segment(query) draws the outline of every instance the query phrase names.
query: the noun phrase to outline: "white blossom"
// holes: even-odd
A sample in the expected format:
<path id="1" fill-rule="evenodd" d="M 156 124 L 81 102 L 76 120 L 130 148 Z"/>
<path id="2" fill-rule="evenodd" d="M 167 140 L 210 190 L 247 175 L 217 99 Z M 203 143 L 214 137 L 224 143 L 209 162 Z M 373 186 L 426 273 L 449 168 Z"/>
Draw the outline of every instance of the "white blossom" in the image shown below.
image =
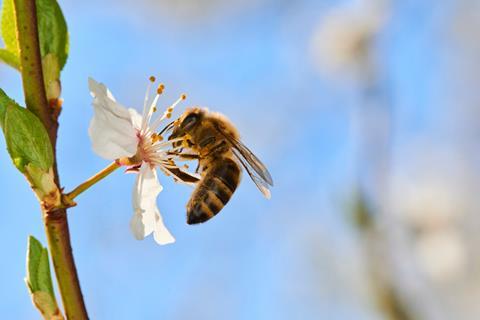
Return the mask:
<path id="1" fill-rule="evenodd" d="M 89 133 L 94 151 L 103 158 L 116 161 L 121 164 L 129 166 L 128 171 L 138 172 L 133 192 L 133 204 L 134 214 L 130 224 L 131 230 L 136 239 L 141 240 L 152 233 L 156 242 L 160 244 L 173 243 L 175 240 L 164 224 L 156 203 L 157 196 L 162 191 L 162 187 L 157 178 L 156 167 L 170 175 L 172 169 L 178 169 L 173 161 L 173 156 L 168 151 L 172 150 L 172 141 L 164 141 L 156 132 L 163 120 L 170 117 L 175 105 L 185 98 L 184 94 L 160 116 L 153 120 L 153 115 L 157 108 L 157 103 L 164 87 L 160 85 L 152 102 L 149 104 L 149 93 L 155 78 L 151 77 L 151 82 L 148 87 L 144 103 L 142 116 L 134 109 L 125 107 L 117 102 L 106 86 L 89 78 L 89 88 L 93 98 L 94 115 L 89 128 Z"/>

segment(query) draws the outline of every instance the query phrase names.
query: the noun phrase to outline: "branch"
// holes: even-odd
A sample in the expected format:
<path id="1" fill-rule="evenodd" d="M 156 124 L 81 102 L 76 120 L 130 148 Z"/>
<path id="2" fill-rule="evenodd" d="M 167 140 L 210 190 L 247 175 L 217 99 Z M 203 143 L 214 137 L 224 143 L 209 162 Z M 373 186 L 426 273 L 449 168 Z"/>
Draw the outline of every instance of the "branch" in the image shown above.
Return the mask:
<path id="1" fill-rule="evenodd" d="M 48 243 L 49 250 L 51 254 L 57 280 L 59 287 L 66 316 L 67 319 L 88 319 L 86 308 L 84 303 L 70 242 L 70 236 L 67 217 L 65 209 L 59 209 L 52 212 L 44 212 L 44 220 Z"/>
<path id="2" fill-rule="evenodd" d="M 19 45 L 20 55 L 21 70 L 26 106 L 31 111 L 40 119 L 45 126 L 49 134 L 52 145 L 55 149 L 58 125 L 52 114 L 52 110 L 48 106 L 43 79 L 42 61 L 40 52 L 38 32 L 38 24 L 36 10 L 36 4 L 34 0 L 14 0 Z"/>
<path id="3" fill-rule="evenodd" d="M 43 79 L 42 61 L 40 52 L 36 5 L 35 0 L 14 0 L 20 55 L 21 70 L 23 85 L 27 108 L 35 114 L 42 122 L 47 130 L 55 154 L 58 124 L 53 109 L 49 108 L 47 101 Z M 51 211 L 44 210 L 43 217 L 50 251 L 67 319 L 88 319 L 88 317 L 82 295 L 71 248 L 67 217 L 65 208 Z M 54 167 L 55 181 L 59 185 L 59 178 L 55 159 Z"/>

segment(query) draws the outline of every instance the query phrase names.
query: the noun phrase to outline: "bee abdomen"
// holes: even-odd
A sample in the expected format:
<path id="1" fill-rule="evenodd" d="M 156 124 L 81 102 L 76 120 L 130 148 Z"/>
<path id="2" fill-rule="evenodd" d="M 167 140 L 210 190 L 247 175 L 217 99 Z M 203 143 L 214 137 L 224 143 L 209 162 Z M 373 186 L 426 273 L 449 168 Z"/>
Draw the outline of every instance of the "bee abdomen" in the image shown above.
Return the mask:
<path id="1" fill-rule="evenodd" d="M 239 184 L 240 178 L 240 168 L 236 162 L 229 158 L 225 158 L 216 162 L 209 168 L 204 177 L 199 183 L 192 195 L 187 205 L 187 224 L 194 224 L 201 223 L 208 220 L 218 213 L 228 202 Z"/>

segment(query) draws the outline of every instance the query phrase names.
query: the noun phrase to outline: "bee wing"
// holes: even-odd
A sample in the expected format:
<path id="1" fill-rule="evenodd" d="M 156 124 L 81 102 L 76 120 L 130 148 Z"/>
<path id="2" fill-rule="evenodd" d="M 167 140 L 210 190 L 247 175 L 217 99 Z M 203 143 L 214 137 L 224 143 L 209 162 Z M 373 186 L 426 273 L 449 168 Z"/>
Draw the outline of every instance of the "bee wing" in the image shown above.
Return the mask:
<path id="1" fill-rule="evenodd" d="M 233 152 L 236 157 L 240 162 L 246 170 L 249 175 L 258 188 L 267 199 L 271 198 L 270 197 L 270 192 L 269 187 L 273 185 L 273 180 L 268 170 L 265 166 L 243 143 L 224 131 L 217 127 L 217 130 L 232 144 L 233 148 Z"/>
<path id="2" fill-rule="evenodd" d="M 273 184 L 270 184 L 258 175 L 256 171 L 250 164 L 240 153 L 237 149 L 234 148 L 233 151 L 236 157 L 246 170 L 252 180 L 256 185 L 257 187 L 262 193 L 266 199 L 270 199 L 271 197 L 270 186 Z"/>

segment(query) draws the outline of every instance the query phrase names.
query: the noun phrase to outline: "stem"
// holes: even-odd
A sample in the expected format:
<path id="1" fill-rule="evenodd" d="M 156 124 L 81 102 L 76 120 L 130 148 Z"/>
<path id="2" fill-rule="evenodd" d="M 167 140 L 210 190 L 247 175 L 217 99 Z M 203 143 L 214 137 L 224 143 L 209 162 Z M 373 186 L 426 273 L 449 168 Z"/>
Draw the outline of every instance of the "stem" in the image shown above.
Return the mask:
<path id="1" fill-rule="evenodd" d="M 60 209 L 50 212 L 44 212 L 43 216 L 49 249 L 53 263 L 58 284 L 60 291 L 65 313 L 67 319 L 88 319 L 88 317 L 80 287 L 71 246 L 66 209 Z"/>
<path id="2" fill-rule="evenodd" d="M 110 174 L 122 165 L 119 164 L 115 161 L 105 168 L 84 182 L 78 186 L 73 190 L 65 195 L 69 200 L 72 200 L 98 182 Z"/>
<path id="3" fill-rule="evenodd" d="M 58 124 L 52 108 L 48 106 L 44 85 L 42 63 L 40 52 L 36 5 L 35 0 L 14 0 L 15 11 L 17 26 L 17 35 L 19 44 L 22 80 L 27 108 L 35 114 L 43 123 L 49 135 L 55 156 L 54 169 L 56 184 L 60 186 L 56 162 L 56 143 Z M 88 319 L 88 317 L 80 287 L 71 247 L 67 216 L 65 208 L 49 211 L 44 210 L 43 215 L 48 244 L 67 319 Z"/>
<path id="4" fill-rule="evenodd" d="M 36 6 L 35 0 L 14 0 L 17 26 L 17 35 L 19 43 L 21 71 L 25 97 L 26 107 L 40 119 L 47 129 L 53 148 L 55 148 L 58 125 L 54 119 L 52 109 L 48 107 L 43 78 L 42 61 L 40 51 L 37 23 Z"/>

